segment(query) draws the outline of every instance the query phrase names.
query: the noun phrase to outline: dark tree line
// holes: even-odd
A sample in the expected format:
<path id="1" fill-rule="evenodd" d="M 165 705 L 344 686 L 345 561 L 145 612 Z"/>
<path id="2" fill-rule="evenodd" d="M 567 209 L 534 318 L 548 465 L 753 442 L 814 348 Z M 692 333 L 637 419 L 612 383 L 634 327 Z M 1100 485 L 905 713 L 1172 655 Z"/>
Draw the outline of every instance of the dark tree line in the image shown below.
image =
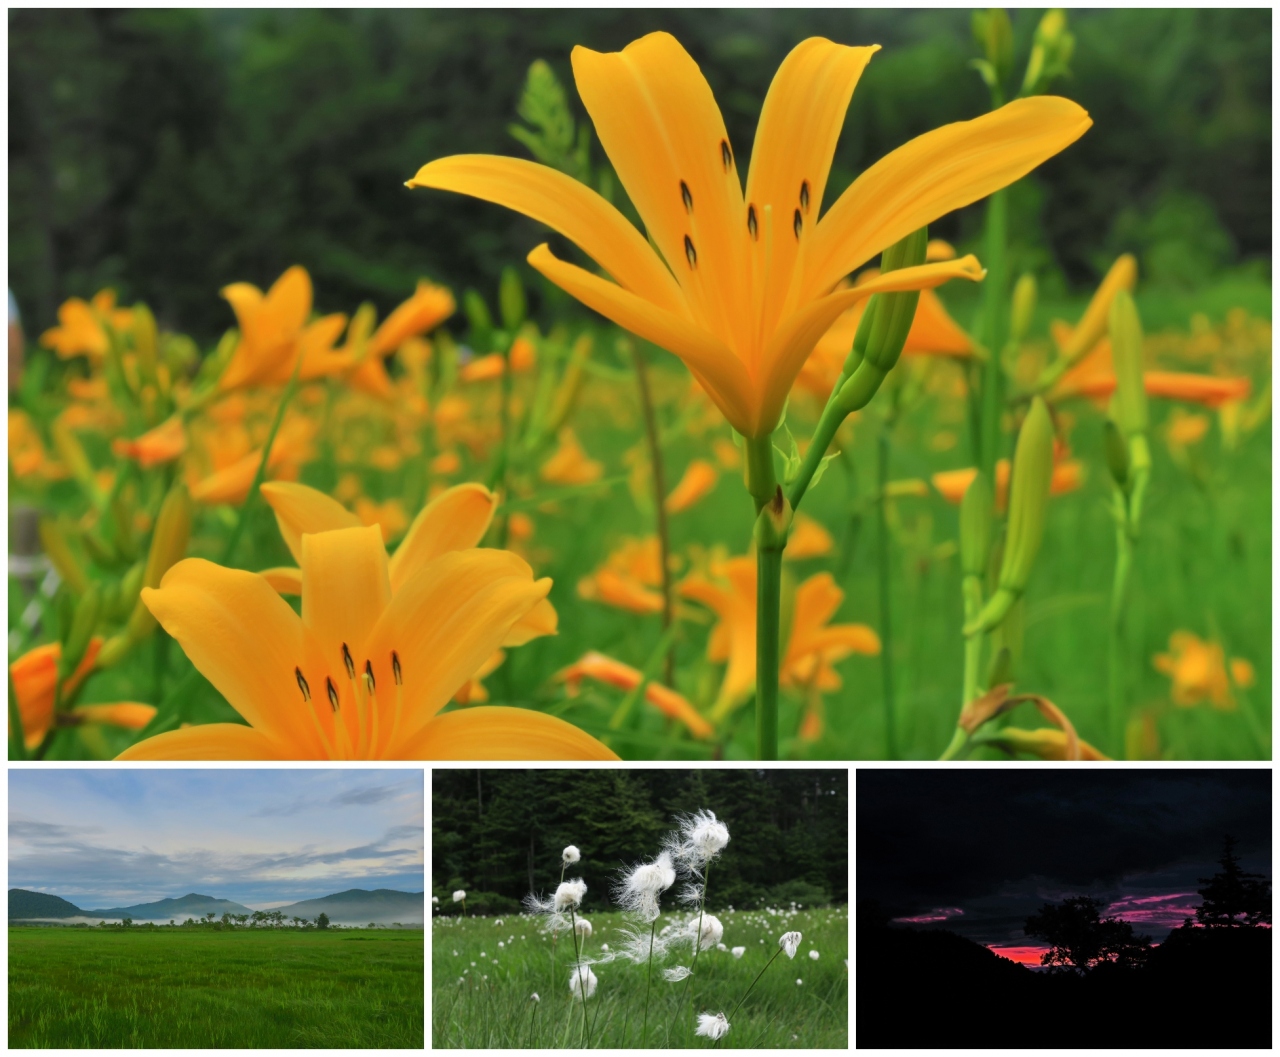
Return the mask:
<path id="1" fill-rule="evenodd" d="M 732 840 L 716 864 L 708 898 L 711 906 L 743 908 L 794 901 L 807 905 L 847 900 L 848 822 L 848 779 L 846 770 L 436 770 L 432 777 L 432 887 L 442 909 L 452 909 L 451 892 L 466 890 L 468 911 L 509 912 L 530 891 L 550 891 L 560 880 L 562 849 L 571 844 L 581 849 L 581 861 L 569 869 L 588 882 L 587 906 L 605 910 L 610 883 L 619 870 L 656 854 L 676 815 L 708 808 L 727 824 Z"/>
<path id="2" fill-rule="evenodd" d="M 32 334 L 50 325 L 58 302 L 113 283 L 126 301 L 146 300 L 164 325 L 210 343 L 233 321 L 216 290 L 236 279 L 266 285 L 294 262 L 312 270 L 323 311 L 349 311 L 368 298 L 384 313 L 411 292 L 419 275 L 491 293 L 503 265 L 519 262 L 540 237 L 538 226 L 514 214 L 457 196 L 408 190 L 402 185 L 427 159 L 474 150 L 528 156 L 507 131 L 530 63 L 545 58 L 566 86 L 579 120 L 584 116 L 570 80 L 569 53 L 575 44 L 611 51 L 659 27 L 676 33 L 708 75 L 738 153 L 746 158 L 768 82 L 785 54 L 806 35 L 884 46 L 858 88 L 834 162 L 832 195 L 872 162 L 917 133 L 985 111 L 986 91 L 968 63 L 976 53 L 966 11 L 825 10 L 243 11 L 26 9 L 9 12 L 9 276 Z M 1083 286 L 1096 280 L 1106 259 L 1125 249 L 1141 253 L 1146 277 L 1192 282 L 1237 259 L 1269 255 L 1271 223 L 1270 15 L 1266 10 L 1072 11 L 1074 76 L 1054 88 L 1088 108 L 1096 124 L 1081 142 L 1018 185 L 1012 204 L 1021 260 Z M 959 241 L 975 236 L 982 214 L 977 207 L 940 222 L 932 233 Z M 1013 12 L 1018 59 L 1024 60 L 1039 11 Z"/>

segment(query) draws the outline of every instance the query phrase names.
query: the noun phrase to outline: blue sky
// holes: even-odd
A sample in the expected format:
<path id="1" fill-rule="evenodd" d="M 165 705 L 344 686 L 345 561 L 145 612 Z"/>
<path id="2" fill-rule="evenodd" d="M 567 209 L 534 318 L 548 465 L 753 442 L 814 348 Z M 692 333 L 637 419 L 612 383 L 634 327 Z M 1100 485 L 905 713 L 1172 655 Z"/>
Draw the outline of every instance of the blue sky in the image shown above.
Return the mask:
<path id="1" fill-rule="evenodd" d="M 22 769 L 9 771 L 9 886 L 59 895 L 85 910 L 128 905 L 196 892 L 263 909 L 354 888 L 424 890 L 424 787 L 422 769 L 144 770 L 118 769 Z"/>

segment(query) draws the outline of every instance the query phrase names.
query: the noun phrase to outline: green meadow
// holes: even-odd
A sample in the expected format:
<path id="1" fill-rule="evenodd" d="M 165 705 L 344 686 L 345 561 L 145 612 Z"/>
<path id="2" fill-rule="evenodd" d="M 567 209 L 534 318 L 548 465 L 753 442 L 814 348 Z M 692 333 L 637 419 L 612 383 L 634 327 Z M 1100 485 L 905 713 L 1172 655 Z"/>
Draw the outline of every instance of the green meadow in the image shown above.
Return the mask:
<path id="1" fill-rule="evenodd" d="M 605 944 L 616 951 L 621 939 L 621 913 L 590 914 L 593 932 L 582 950 L 599 982 L 586 1004 L 587 1022 L 584 1026 L 583 1005 L 569 994 L 575 952 L 571 937 L 562 933 L 554 944 L 532 917 L 438 917 L 433 921 L 432 956 L 433 1016 L 432 1045 L 437 1048 L 577 1048 L 585 1046 L 589 1028 L 592 1048 L 638 1048 L 645 1033 L 646 966 L 621 959 L 609 961 Z M 804 937 L 793 961 L 779 954 L 730 1020 L 731 1028 L 721 1044 L 730 1048 L 846 1048 L 848 1044 L 848 913 L 845 907 L 808 910 L 715 911 L 724 926 L 724 950 L 700 951 L 693 976 L 683 982 L 667 983 L 661 969 L 690 964 L 688 947 L 671 951 L 661 965 L 655 962 L 648 1008 L 646 1045 L 652 1049 L 711 1046 L 711 1040 L 693 1035 L 696 1014 L 724 1012 L 728 1017 L 776 950 L 781 934 L 798 929 Z M 659 931 L 673 919 L 666 913 L 658 921 Z M 739 959 L 731 951 L 739 945 L 746 950 Z"/>
<path id="2" fill-rule="evenodd" d="M 423 1044 L 423 934 L 415 931 L 247 931 L 196 933 L 185 929 L 9 928 L 9 1047 L 14 1048 L 421 1048 Z"/>

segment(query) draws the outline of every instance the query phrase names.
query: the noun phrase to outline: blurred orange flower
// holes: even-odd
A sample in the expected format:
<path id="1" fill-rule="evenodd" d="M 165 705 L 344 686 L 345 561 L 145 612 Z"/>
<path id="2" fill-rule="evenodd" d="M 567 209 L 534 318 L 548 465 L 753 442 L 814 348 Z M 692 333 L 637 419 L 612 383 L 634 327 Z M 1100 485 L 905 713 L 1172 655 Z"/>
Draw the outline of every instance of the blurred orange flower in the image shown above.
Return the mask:
<path id="1" fill-rule="evenodd" d="M 181 415 L 174 415 L 158 426 L 135 439 L 115 438 L 112 443 L 112 449 L 115 454 L 136 460 L 144 469 L 173 461 L 183 454 L 187 447 L 187 438 Z"/>
<path id="2" fill-rule="evenodd" d="M 640 614 L 660 613 L 663 608 L 663 597 L 658 589 L 662 583 L 660 549 L 657 537 L 653 536 L 644 539 L 627 539 L 609 555 L 604 564 L 592 574 L 579 580 L 577 590 L 580 597 Z"/>
<path id="3" fill-rule="evenodd" d="M 109 337 L 103 322 L 118 330 L 126 329 L 132 322 L 132 310 L 115 307 L 115 292 L 104 288 L 88 303 L 79 298 L 70 298 L 58 308 L 59 325 L 44 332 L 40 339 L 41 344 L 54 350 L 60 358 L 70 358 L 77 355 L 85 355 L 94 363 L 102 362 L 109 348 Z"/>
<path id="4" fill-rule="evenodd" d="M 1157 654 L 1153 659 L 1154 668 L 1172 679 L 1171 696 L 1174 704 L 1181 707 L 1191 707 L 1207 701 L 1215 709 L 1230 711 L 1237 707 L 1231 687 L 1247 688 L 1254 683 L 1254 668 L 1249 662 L 1240 658 L 1231 658 L 1229 677 L 1221 644 L 1201 639 L 1190 631 L 1178 630 L 1171 633 L 1168 653 Z"/>
<path id="5" fill-rule="evenodd" d="M 680 481 L 666 498 L 666 509 L 671 513 L 677 513 L 687 509 L 709 494 L 715 487 L 720 473 L 713 464 L 703 459 L 694 459 L 687 467 Z"/>
<path id="6" fill-rule="evenodd" d="M 577 662 L 557 673 L 556 680 L 565 682 L 569 696 L 577 696 L 582 679 L 590 678 L 629 692 L 640 686 L 644 676 L 639 670 L 598 652 L 590 651 Z M 646 700 L 664 714 L 683 723 L 695 738 L 709 738 L 714 732 L 714 727 L 694 707 L 688 700 L 671 688 L 651 680 L 646 687 L 644 696 Z"/>
<path id="7" fill-rule="evenodd" d="M 603 464 L 587 456 L 571 427 L 565 427 L 559 432 L 559 447 L 543 464 L 540 471 L 541 479 L 549 483 L 567 485 L 587 484 L 599 480 L 603 475 Z"/>

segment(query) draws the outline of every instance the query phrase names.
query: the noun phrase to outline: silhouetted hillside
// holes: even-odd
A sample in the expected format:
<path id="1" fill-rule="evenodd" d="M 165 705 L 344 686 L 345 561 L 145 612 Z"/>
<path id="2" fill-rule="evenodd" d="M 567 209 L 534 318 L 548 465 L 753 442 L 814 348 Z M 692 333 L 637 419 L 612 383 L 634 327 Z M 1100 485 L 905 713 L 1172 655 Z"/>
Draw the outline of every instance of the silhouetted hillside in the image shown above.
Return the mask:
<path id="1" fill-rule="evenodd" d="M 211 912 L 220 917 L 223 913 L 238 914 L 252 914 L 251 909 L 236 902 L 193 893 L 177 898 L 168 898 L 154 902 L 123 907 L 89 910 L 83 912 L 86 916 L 110 919 L 128 917 L 140 920 L 179 920 L 191 917 L 202 917 Z"/>
<path id="2" fill-rule="evenodd" d="M 424 893 L 407 893 L 384 889 L 371 891 L 352 889 L 340 893 L 276 908 L 287 917 L 297 916 L 311 920 L 324 912 L 333 923 L 358 925 L 372 922 L 379 924 L 422 924 L 424 920 Z"/>
<path id="3" fill-rule="evenodd" d="M 84 912 L 73 904 L 59 897 L 48 894 L 19 889 L 10 889 L 8 895 L 8 920 L 28 920 L 62 918 L 81 916 Z"/>
<path id="4" fill-rule="evenodd" d="M 1146 969 L 1125 970 L 1106 966 L 1084 977 L 1070 972 L 1035 972 L 998 957 L 982 946 L 950 932 L 860 925 L 857 938 L 857 1047 L 998 1048 L 1201 1047 L 1205 1048 L 1270 1047 L 1271 1000 L 1270 929 L 1178 929 L 1154 952 Z"/>

